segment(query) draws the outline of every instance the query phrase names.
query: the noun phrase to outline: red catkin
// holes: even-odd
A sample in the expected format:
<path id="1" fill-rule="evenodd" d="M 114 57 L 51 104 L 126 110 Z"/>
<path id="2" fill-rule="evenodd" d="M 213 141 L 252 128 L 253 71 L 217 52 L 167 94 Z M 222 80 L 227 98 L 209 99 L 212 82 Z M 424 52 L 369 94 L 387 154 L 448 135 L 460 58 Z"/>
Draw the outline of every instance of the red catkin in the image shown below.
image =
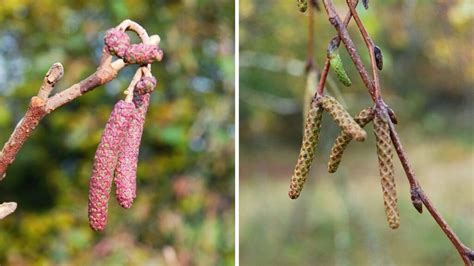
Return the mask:
<path id="1" fill-rule="evenodd" d="M 128 35 L 124 32 L 114 28 L 112 28 L 107 31 L 105 35 L 104 40 L 105 45 L 110 53 L 117 56 L 121 58 L 125 57 L 127 51 L 130 47 L 130 39 Z"/>
<path id="2" fill-rule="evenodd" d="M 136 196 L 136 180 L 137 170 L 139 151 L 145 120 L 150 98 L 150 94 L 137 95 L 134 100 L 135 109 L 133 115 L 127 135 L 124 140 L 120 150 L 116 170 L 116 176 L 114 180 L 116 188 L 116 197 L 119 204 L 124 208 L 129 208 L 131 207 Z"/>
<path id="3" fill-rule="evenodd" d="M 150 64 L 162 57 L 162 53 L 160 49 L 159 49 L 157 45 L 152 45 L 140 43 L 141 44 L 132 44 L 127 51 L 123 59 L 126 63 L 139 64 Z"/>
<path id="4" fill-rule="evenodd" d="M 89 186 L 89 196 L 88 209 L 89 223 L 92 229 L 97 231 L 104 229 L 107 222 L 108 201 L 112 183 L 114 170 L 117 163 L 117 158 L 120 144 L 122 143 L 129 126 L 131 119 L 131 115 L 135 108 L 133 103 L 128 103 L 122 100 L 115 105 L 103 132 L 102 137 L 95 154 L 93 168 Z"/>
<path id="5" fill-rule="evenodd" d="M 143 76 L 137 83 L 135 87 L 134 93 L 136 92 L 137 94 L 142 95 L 146 93 L 150 93 L 155 89 L 157 82 L 155 77 L 151 76 Z"/>

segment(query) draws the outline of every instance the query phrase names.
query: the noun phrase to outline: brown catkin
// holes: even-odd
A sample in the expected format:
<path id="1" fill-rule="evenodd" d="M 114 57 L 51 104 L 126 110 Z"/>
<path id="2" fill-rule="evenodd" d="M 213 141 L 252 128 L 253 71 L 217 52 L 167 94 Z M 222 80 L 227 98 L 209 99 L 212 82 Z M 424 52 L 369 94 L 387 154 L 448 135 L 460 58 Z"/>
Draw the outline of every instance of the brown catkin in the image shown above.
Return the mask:
<path id="1" fill-rule="evenodd" d="M 358 141 L 364 141 L 366 137 L 366 133 L 356 122 L 352 117 L 336 99 L 330 96 L 325 95 L 321 100 L 321 104 L 324 110 L 331 114 L 334 120 L 341 128 L 343 132 L 351 136 Z"/>
<path id="2" fill-rule="evenodd" d="M 352 136 L 345 133 L 346 132 L 341 132 L 336 139 L 331 151 L 328 164 L 328 173 L 335 173 L 340 163 L 345 149 L 352 139 Z M 354 119 L 357 124 L 361 127 L 363 127 L 373 120 L 374 116 L 374 110 L 372 107 L 368 107 L 359 112 L 359 113 Z"/>
<path id="3" fill-rule="evenodd" d="M 386 215 L 389 226 L 393 229 L 398 228 L 400 223 L 398 206 L 397 205 L 397 201 L 396 186 L 394 177 L 393 154 L 388 123 L 377 113 L 373 121 L 374 127 L 374 132 L 376 139 L 376 143 L 380 176 Z M 387 115 L 387 119 L 389 119 Z"/>
<path id="4" fill-rule="evenodd" d="M 304 184 L 306 180 L 311 167 L 312 162 L 314 157 L 316 148 L 319 138 L 321 126 L 321 122 L 323 110 L 318 105 L 312 104 L 307 116 L 304 130 L 304 134 L 299 156 L 295 168 L 293 176 L 292 175 L 289 191 L 289 196 L 292 200 L 298 198 L 303 188 Z"/>

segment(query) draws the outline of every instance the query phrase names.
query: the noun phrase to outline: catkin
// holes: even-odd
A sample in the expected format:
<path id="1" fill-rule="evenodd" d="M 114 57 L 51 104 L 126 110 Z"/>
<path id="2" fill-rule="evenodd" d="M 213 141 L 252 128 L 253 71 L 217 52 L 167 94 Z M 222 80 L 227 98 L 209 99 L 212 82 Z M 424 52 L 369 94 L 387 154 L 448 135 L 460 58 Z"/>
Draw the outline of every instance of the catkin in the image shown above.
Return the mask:
<path id="1" fill-rule="evenodd" d="M 311 164 L 315 155 L 316 148 L 319 138 L 321 126 L 321 122 L 323 110 L 318 105 L 312 104 L 307 116 L 304 130 L 304 134 L 299 156 L 295 168 L 294 173 L 291 179 L 289 191 L 289 196 L 292 200 L 298 198 L 303 188 L 304 184 L 306 180 L 311 167 Z"/>
<path id="2" fill-rule="evenodd" d="M 150 64 L 159 59 L 162 55 L 161 51 L 157 45 L 152 45 L 140 43 L 141 44 L 131 44 L 127 50 L 123 58 L 126 63 L 137 64 Z"/>
<path id="3" fill-rule="evenodd" d="M 307 0 L 296 0 L 299 11 L 303 13 L 307 11 L 308 5 Z"/>
<path id="4" fill-rule="evenodd" d="M 328 164 L 328 173 L 335 173 L 340 163 L 345 149 L 352 139 L 352 136 L 342 131 L 336 139 L 331 151 Z M 359 112 L 359 113 L 354 119 L 357 124 L 361 127 L 363 127 L 373 120 L 374 116 L 374 110 L 372 107 L 368 107 Z"/>
<path id="5" fill-rule="evenodd" d="M 321 104 L 324 110 L 331 114 L 334 120 L 341 128 L 343 132 L 349 135 L 353 138 L 358 141 L 364 141 L 366 137 L 366 133 L 356 122 L 352 117 L 336 99 L 330 96 L 326 95 L 321 99 Z"/>
<path id="6" fill-rule="evenodd" d="M 330 60 L 330 65 L 333 69 L 338 79 L 342 84 L 346 86 L 350 86 L 352 83 L 345 70 L 342 61 L 338 52 L 337 47 L 328 54 L 328 56 Z"/>
<path id="7" fill-rule="evenodd" d="M 380 176 L 386 215 L 389 226 L 393 229 L 398 228 L 400 223 L 398 206 L 397 205 L 397 201 L 396 186 L 394 177 L 393 154 L 388 123 L 377 114 L 375 117 L 373 122 L 374 126 L 374 132 L 376 139 L 376 143 Z"/>
<path id="8" fill-rule="evenodd" d="M 115 175 L 116 197 L 119 205 L 126 209 L 131 207 L 136 196 L 136 184 L 137 170 L 139 151 L 145 120 L 146 113 L 148 108 L 150 94 L 145 94 L 136 97 L 135 104 L 136 104 L 127 134 L 123 142 L 120 150 Z M 136 101 L 140 98 L 140 102 Z"/>
<path id="9" fill-rule="evenodd" d="M 115 55 L 121 58 L 125 56 L 126 52 L 130 47 L 130 39 L 128 35 L 124 32 L 114 28 L 112 28 L 107 31 L 104 38 L 104 42 L 109 52 L 113 55 Z"/>
<path id="10" fill-rule="evenodd" d="M 134 108 L 133 103 L 128 103 L 121 100 L 115 105 L 103 132 L 102 137 L 95 154 L 93 168 L 89 186 L 89 197 L 88 208 L 89 224 L 93 230 L 103 230 L 107 222 L 108 201 L 112 183 L 114 170 L 117 162 L 118 150 L 127 130 L 131 119 L 130 115 Z"/>

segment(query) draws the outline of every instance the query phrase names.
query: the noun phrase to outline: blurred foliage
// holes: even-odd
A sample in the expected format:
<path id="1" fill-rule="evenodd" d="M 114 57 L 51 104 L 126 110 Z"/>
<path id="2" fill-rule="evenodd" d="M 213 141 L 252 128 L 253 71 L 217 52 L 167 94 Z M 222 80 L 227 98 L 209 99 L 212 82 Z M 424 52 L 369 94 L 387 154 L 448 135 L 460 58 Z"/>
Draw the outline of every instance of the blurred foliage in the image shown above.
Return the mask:
<path id="1" fill-rule="evenodd" d="M 260 1 L 240 0 L 240 185 L 240 250 L 242 265 L 452 265 L 461 263 L 457 253 L 429 215 L 425 212 L 421 217 L 411 206 L 405 176 L 397 163 L 396 174 L 401 212 L 401 228 L 392 232 L 385 223 L 373 138 L 369 126 L 367 142 L 351 144 L 337 173 L 333 175 L 327 173 L 325 164 L 332 144 L 339 130 L 327 115 L 323 115 L 323 128 L 313 170 L 299 200 L 290 202 L 286 193 L 302 139 L 302 111 L 304 98 L 308 15 L 298 12 L 295 0 Z M 427 193 L 467 245 L 474 247 L 473 223 L 474 219 L 473 117 L 474 55 L 472 51 L 474 18 L 472 0 L 446 1 L 371 1 L 369 10 L 359 7 L 359 14 L 374 42 L 383 50 L 385 68 L 380 72 L 383 97 L 397 114 L 399 123 L 397 128 L 416 172 Z M 338 83 L 339 92 L 330 87 L 329 92 L 346 103 L 349 112 L 353 114 L 373 104 L 347 52 L 341 48 L 340 53 L 353 85 L 347 88 Z M 322 68 L 328 43 L 335 33 L 324 11 L 315 12 L 315 60 L 318 70 Z M 348 29 L 365 64 L 369 67 L 369 57 L 356 25 L 352 21 Z M 346 1 L 334 1 L 341 18 L 347 13 Z M 331 70 L 330 77 L 337 82 Z"/>
<path id="2" fill-rule="evenodd" d="M 178 1 L 153 0 L 85 1 L 45 0 L 0 0 L 0 140 L 5 141 L 24 112 L 31 96 L 35 95 L 49 66 L 58 61 L 65 66 L 65 75 L 57 87 L 61 89 L 81 80 L 94 71 L 98 64 L 104 32 L 127 18 L 137 21 L 151 34 L 158 33 L 162 38 L 161 47 L 165 53 L 164 62 L 153 64 L 153 71 L 158 80 L 158 89 L 153 93 L 142 142 L 138 172 L 138 196 L 131 210 L 120 209 L 113 196 L 110 201 L 109 222 L 104 233 L 96 233 L 89 229 L 87 218 L 87 192 L 93 157 L 104 125 L 115 102 L 123 97 L 121 93 L 127 86 L 136 68 L 132 66 L 122 70 L 117 79 L 81 97 L 46 117 L 20 152 L 0 187 L 1 201 L 18 201 L 18 210 L 2 222 L 0 233 L 0 264 L 15 265 L 73 264 L 78 265 L 141 265 L 145 264 L 194 265 L 230 265 L 234 260 L 234 47 L 234 3 L 229 1 L 192 0 Z"/>

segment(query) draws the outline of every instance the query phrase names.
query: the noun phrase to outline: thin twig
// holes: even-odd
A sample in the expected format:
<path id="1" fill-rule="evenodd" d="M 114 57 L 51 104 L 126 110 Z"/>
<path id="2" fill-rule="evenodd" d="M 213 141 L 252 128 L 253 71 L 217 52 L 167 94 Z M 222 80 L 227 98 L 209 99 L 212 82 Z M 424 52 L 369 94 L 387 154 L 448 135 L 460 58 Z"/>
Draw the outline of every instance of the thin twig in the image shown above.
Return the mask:
<path id="1" fill-rule="evenodd" d="M 354 64 L 368 90 L 370 95 L 374 102 L 376 101 L 375 94 L 375 89 L 372 81 L 367 72 L 357 51 L 354 43 L 350 37 L 345 25 L 343 24 L 336 11 L 332 2 L 325 0 L 323 2 L 331 24 L 334 26 L 338 34 Z"/>
<path id="2" fill-rule="evenodd" d="M 318 86 L 316 90 L 316 93 L 313 99 L 314 100 L 316 99 L 317 95 L 323 95 L 326 81 L 329 69 L 330 69 L 330 62 L 329 58 L 326 58 L 324 65 L 324 66 Z M 344 25 L 346 26 L 348 25 L 350 21 L 352 16 L 351 12 L 348 12 L 344 20 Z M 339 47 L 341 40 L 337 34 L 333 39 L 336 44 L 336 47 Z M 359 1 L 355 0 L 354 3 L 357 7 L 357 5 Z"/>
<path id="3" fill-rule="evenodd" d="M 459 238 L 440 213 L 435 207 L 422 188 L 416 178 L 415 174 L 406 154 L 405 150 L 404 150 L 398 135 L 392 122 L 389 119 L 390 132 L 391 138 L 401 163 L 411 187 L 411 196 L 414 206 L 418 201 L 422 202 L 445 234 L 455 247 L 466 265 L 472 265 L 473 258 L 469 255 L 473 252 L 470 248 L 463 244 Z"/>
<path id="4" fill-rule="evenodd" d="M 379 78 L 378 70 L 376 66 L 376 61 L 374 51 L 374 44 L 372 40 L 368 34 L 359 17 L 355 6 L 351 2 L 351 0 L 345 0 L 355 21 L 360 31 L 364 41 L 368 49 L 371 62 L 373 83 L 375 87 L 375 96 L 374 96 L 377 100 L 378 104 L 380 104 L 381 98 L 381 92 Z"/>
<path id="5" fill-rule="evenodd" d="M 347 31 L 345 24 L 342 23 L 337 13 L 331 0 L 324 0 L 323 2 L 330 21 L 338 33 L 359 73 L 367 88 L 369 93 L 376 104 L 379 112 L 388 113 L 388 108 L 383 101 L 380 92 L 380 86 L 373 53 L 373 43 L 367 33 L 362 23 L 358 17 L 355 9 L 348 0 L 347 2 L 367 46 L 371 57 L 371 64 L 374 75 L 374 80 L 371 80 L 357 52 L 354 44 Z M 417 180 L 412 167 L 408 159 L 394 126 L 392 122 L 388 118 L 388 123 L 390 127 L 391 138 L 410 184 L 413 203 L 420 212 L 421 208 L 417 207 L 418 201 L 421 201 L 425 206 L 459 253 L 465 265 L 472 265 L 474 251 L 462 243 L 455 233 L 435 207 L 423 190 Z"/>

